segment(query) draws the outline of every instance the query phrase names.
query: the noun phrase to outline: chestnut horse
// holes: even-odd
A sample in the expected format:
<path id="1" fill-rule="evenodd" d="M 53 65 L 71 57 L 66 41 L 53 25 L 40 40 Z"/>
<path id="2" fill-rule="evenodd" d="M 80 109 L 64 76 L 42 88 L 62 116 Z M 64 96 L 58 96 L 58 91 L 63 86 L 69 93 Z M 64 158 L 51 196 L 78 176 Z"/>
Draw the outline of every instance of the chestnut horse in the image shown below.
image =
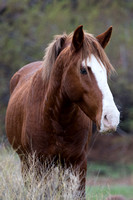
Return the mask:
<path id="1" fill-rule="evenodd" d="M 81 171 L 86 173 L 87 167 L 87 151 L 88 143 L 91 137 L 91 132 L 92 121 L 96 123 L 97 129 L 101 132 L 115 131 L 119 122 L 119 113 L 114 102 L 113 97 L 107 82 L 107 75 L 114 69 L 110 63 L 104 51 L 104 50 L 110 39 L 112 31 L 112 27 L 96 37 L 83 31 L 83 26 L 79 26 L 74 32 L 68 35 L 65 34 L 56 36 L 52 43 L 47 47 L 43 61 L 38 61 L 27 65 L 20 69 L 12 78 L 10 84 L 10 89 L 11 95 L 8 106 L 6 116 L 6 130 L 9 141 L 20 157 L 22 165 L 26 163 L 27 155 L 36 152 L 36 156 L 41 159 L 42 165 L 46 158 L 60 158 L 61 162 L 76 169 L 78 167 Z M 85 176 L 82 174 L 81 189 L 85 191 Z"/>

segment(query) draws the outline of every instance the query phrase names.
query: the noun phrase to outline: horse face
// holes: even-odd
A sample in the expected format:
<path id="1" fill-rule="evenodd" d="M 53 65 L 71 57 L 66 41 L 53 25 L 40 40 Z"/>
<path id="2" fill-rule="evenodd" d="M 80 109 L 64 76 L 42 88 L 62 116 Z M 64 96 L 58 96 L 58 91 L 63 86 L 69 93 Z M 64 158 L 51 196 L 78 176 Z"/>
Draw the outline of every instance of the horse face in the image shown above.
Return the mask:
<path id="1" fill-rule="evenodd" d="M 96 112 L 96 121 L 99 127 L 100 131 L 101 132 L 105 132 L 112 131 L 116 130 L 118 123 L 119 125 L 119 120 L 120 114 L 114 102 L 113 97 L 107 82 L 107 73 L 106 69 L 102 63 L 96 59 L 94 55 L 91 55 L 90 59 L 88 56 L 86 63 L 87 61 L 87 67 L 91 73 L 90 74 L 91 78 L 90 76 L 91 81 L 92 79 L 91 88 L 93 84 L 94 85 L 93 89 L 94 91 L 91 90 L 92 95 L 93 93 L 93 104 L 97 104 L 97 106 L 101 109 L 97 109 Z M 85 61 L 82 62 L 82 67 L 85 68 Z M 98 112 L 102 111 L 101 112 L 101 113 Z M 99 88 L 99 93 L 98 91 Z M 94 80 L 95 78 L 95 82 Z M 94 97 L 95 95 L 95 99 Z"/>
<path id="2" fill-rule="evenodd" d="M 114 102 L 113 97 L 108 85 L 107 80 L 107 73 L 106 69 L 101 61 L 96 58 L 92 53 L 91 55 L 80 63 L 76 59 L 71 62 L 69 69 L 68 67 L 66 78 L 67 85 L 66 90 L 67 94 L 71 100 L 71 101 L 75 102 L 90 119 L 96 122 L 97 126 L 101 133 L 102 132 L 107 132 L 116 130 L 117 126 L 119 123 L 119 119 L 120 115 L 118 110 Z M 76 52 L 82 47 L 82 45 L 84 38 L 84 34 L 82 30 L 82 25 L 75 30 L 72 42 L 71 49 Z M 101 34 L 102 39 L 98 35 L 98 40 L 104 49 L 108 42 L 111 34 L 109 28 L 109 31 L 105 31 L 105 37 L 104 34 Z"/>

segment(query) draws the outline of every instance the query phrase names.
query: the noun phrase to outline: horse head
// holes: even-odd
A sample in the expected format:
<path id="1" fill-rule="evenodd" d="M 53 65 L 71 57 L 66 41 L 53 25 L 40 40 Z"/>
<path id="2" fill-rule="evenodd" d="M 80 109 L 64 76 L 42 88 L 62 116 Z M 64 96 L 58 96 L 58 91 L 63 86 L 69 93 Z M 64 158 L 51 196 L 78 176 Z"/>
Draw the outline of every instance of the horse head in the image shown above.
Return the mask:
<path id="1" fill-rule="evenodd" d="M 65 46 L 58 57 L 56 61 L 56 65 L 60 64 L 60 65 L 64 65 L 64 72 L 62 80 L 63 88 L 65 94 L 71 102 L 77 104 L 80 108 L 89 118 L 95 122 L 100 132 L 106 132 L 115 131 L 119 123 L 120 114 L 116 106 L 111 92 L 107 80 L 107 78 L 110 71 L 114 70 L 107 57 L 104 51 L 104 49 L 108 43 L 110 39 L 112 31 L 112 26 L 105 32 L 97 36 L 96 38 L 90 34 L 83 31 L 83 26 L 79 26 L 74 32 L 73 34 L 69 35 L 65 42 L 64 46 Z"/>

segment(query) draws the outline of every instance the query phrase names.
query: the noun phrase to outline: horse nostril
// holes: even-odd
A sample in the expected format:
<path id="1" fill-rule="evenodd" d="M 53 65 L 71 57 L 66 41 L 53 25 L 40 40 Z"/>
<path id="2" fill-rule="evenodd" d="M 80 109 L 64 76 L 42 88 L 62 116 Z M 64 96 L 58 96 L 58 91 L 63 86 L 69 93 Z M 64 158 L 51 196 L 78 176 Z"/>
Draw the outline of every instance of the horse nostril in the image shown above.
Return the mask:
<path id="1" fill-rule="evenodd" d="M 104 118 L 104 120 L 108 121 L 107 115 L 105 115 Z"/>

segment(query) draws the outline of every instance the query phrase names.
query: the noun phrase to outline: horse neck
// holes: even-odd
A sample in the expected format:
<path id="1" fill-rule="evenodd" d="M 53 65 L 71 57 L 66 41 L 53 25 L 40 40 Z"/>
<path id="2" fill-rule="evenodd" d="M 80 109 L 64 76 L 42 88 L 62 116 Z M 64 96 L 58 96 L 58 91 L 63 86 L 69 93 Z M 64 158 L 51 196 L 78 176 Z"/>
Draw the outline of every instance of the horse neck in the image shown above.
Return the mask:
<path id="1" fill-rule="evenodd" d="M 45 129 L 48 132 L 56 134 L 54 135 L 62 136 L 67 135 L 67 139 L 70 135 L 71 140 L 75 140 L 75 134 L 77 134 L 76 140 L 80 140 L 82 145 L 88 144 L 90 137 L 92 133 L 92 122 L 80 109 L 77 105 L 69 101 L 65 96 L 61 88 L 57 90 L 56 91 L 56 96 L 53 90 L 50 94 L 49 90 L 49 95 L 45 101 L 44 115 Z"/>
<path id="2" fill-rule="evenodd" d="M 49 88 L 45 97 L 44 106 L 44 117 L 46 117 L 48 116 L 52 124 L 55 123 L 57 123 L 63 126 L 67 126 L 68 124 L 73 123 L 74 117 L 78 111 L 79 110 L 78 106 L 68 100 L 69 99 L 65 96 L 62 88 L 60 84 L 60 87 L 56 87 L 56 84 L 53 85 L 55 86 Z"/>

